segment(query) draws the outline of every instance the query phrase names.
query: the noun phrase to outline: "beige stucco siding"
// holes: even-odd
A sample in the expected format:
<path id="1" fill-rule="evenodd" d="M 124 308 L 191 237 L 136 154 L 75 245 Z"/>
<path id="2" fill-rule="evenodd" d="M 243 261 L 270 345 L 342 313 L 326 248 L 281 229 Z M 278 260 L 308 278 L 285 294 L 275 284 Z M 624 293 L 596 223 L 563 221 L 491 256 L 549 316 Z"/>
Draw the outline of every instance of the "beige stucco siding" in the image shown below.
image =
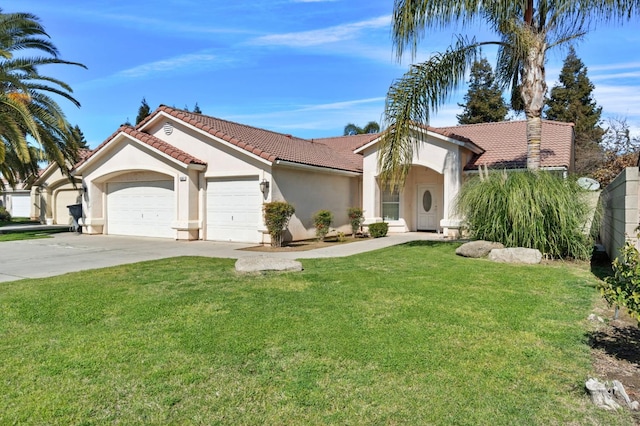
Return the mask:
<path id="1" fill-rule="evenodd" d="M 351 207 L 360 207 L 360 177 L 347 176 L 293 168 L 276 166 L 273 170 L 273 183 L 271 201 L 287 201 L 295 207 L 296 211 L 289 224 L 289 239 L 297 240 L 315 238 L 315 230 L 312 217 L 319 210 L 328 210 L 333 213 L 334 219 L 331 228 L 341 232 L 350 233 L 351 229 L 348 221 L 347 210 Z"/>
<path id="2" fill-rule="evenodd" d="M 205 178 L 240 176 L 248 176 L 257 175 L 261 178 L 268 177 L 270 166 L 269 162 L 230 144 L 220 139 L 215 139 L 210 135 L 177 122 L 168 119 L 152 126 L 147 129 L 149 133 L 179 149 L 207 163 L 207 168 L 205 172 Z M 172 123 L 172 132 L 167 135 L 164 130 L 164 125 L 167 121 Z"/>

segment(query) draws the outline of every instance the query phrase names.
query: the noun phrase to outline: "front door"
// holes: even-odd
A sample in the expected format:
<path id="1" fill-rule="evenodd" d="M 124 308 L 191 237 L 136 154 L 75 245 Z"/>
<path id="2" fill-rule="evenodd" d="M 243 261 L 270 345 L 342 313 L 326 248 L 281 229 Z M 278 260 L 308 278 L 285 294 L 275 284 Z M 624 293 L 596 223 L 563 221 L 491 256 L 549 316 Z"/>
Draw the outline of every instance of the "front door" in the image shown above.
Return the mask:
<path id="1" fill-rule="evenodd" d="M 417 193 L 417 230 L 422 231 L 438 231 L 439 227 L 439 218 L 438 214 L 440 197 L 437 185 L 426 184 L 424 185 L 419 185 Z"/>

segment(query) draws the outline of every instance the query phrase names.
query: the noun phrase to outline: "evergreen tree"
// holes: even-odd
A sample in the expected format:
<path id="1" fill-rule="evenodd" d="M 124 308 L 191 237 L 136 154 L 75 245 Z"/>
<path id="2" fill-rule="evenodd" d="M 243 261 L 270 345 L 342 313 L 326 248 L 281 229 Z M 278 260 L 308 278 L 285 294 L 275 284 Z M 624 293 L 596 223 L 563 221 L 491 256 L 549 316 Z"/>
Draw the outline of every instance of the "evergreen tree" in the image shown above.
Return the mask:
<path id="1" fill-rule="evenodd" d="M 464 98 L 466 104 L 457 104 L 465 109 L 462 114 L 457 115 L 459 124 L 471 124 L 504 121 L 509 109 L 503 98 L 500 88 L 495 79 L 495 76 L 490 64 L 486 58 L 481 59 L 483 60 L 473 62 L 470 73 L 469 89 Z"/>
<path id="2" fill-rule="evenodd" d="M 576 173 L 583 175 L 592 173 L 603 160 L 603 150 L 600 145 L 604 132 L 600 126 L 602 107 L 598 107 L 592 96 L 594 87 L 587 75 L 587 69 L 582 61 L 577 56 L 575 50 L 572 46 L 563 64 L 559 79 L 559 83 L 551 89 L 550 96 L 546 103 L 545 118 L 556 121 L 572 122 L 575 126 L 575 163 Z"/>
<path id="3" fill-rule="evenodd" d="M 202 114 L 202 112 L 197 102 L 196 103 L 194 107 L 193 113 Z"/>
<path id="4" fill-rule="evenodd" d="M 89 149 L 89 147 L 85 137 L 82 131 L 78 125 L 76 125 L 71 129 L 71 133 L 78 148 L 83 149 Z"/>
<path id="5" fill-rule="evenodd" d="M 344 135 L 368 134 L 379 133 L 380 129 L 380 125 L 374 121 L 370 121 L 362 128 L 352 123 L 347 124 L 344 129 Z"/>
<path id="6" fill-rule="evenodd" d="M 143 121 L 146 117 L 150 115 L 151 111 L 151 109 L 147 102 L 145 98 L 143 97 L 141 104 L 140 108 L 139 106 L 138 114 L 136 118 L 136 125 Z"/>

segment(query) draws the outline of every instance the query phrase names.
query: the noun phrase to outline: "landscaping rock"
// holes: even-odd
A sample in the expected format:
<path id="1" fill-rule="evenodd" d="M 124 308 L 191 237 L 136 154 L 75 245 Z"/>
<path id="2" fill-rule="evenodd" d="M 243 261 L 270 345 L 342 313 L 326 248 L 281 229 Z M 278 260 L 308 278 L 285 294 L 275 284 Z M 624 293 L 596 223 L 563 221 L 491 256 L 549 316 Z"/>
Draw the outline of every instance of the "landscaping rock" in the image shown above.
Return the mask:
<path id="1" fill-rule="evenodd" d="M 505 248 L 503 244 L 495 242 L 480 240 L 465 243 L 456 249 L 456 254 L 460 256 L 472 258 L 481 258 L 485 257 L 494 249 L 500 249 Z"/>
<path id="2" fill-rule="evenodd" d="M 539 264 L 542 259 L 542 255 L 540 251 L 536 249 L 520 248 L 505 248 L 501 249 L 494 249 L 490 251 L 488 258 L 495 262 L 510 263 Z"/>
<path id="3" fill-rule="evenodd" d="M 624 406 L 633 411 L 638 411 L 640 404 L 636 401 L 632 401 L 629 397 L 622 383 L 614 379 L 610 386 L 596 379 L 591 378 L 586 382 L 585 386 L 589 393 L 594 404 L 600 408 L 608 410 L 613 410 L 618 409 Z"/>
<path id="4" fill-rule="evenodd" d="M 273 271 L 303 271 L 302 265 L 299 261 L 263 256 L 254 256 L 252 257 L 241 258 L 236 261 L 235 266 L 236 271 L 246 273 L 250 272 Z"/>

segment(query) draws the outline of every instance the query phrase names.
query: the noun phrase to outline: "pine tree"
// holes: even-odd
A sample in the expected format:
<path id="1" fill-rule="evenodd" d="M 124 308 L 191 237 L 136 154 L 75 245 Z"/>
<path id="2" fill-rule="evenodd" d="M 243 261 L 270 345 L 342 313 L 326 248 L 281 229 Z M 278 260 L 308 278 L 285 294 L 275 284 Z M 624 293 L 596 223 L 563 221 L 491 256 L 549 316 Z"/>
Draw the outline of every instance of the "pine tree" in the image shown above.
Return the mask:
<path id="1" fill-rule="evenodd" d="M 460 124 L 471 124 L 504 121 L 509 109 L 502 96 L 502 93 L 496 81 L 492 68 L 485 57 L 481 60 L 473 63 L 470 73 L 469 88 L 467 93 L 464 98 L 465 104 L 457 104 L 464 108 L 463 113 L 456 116 Z"/>
<path id="2" fill-rule="evenodd" d="M 140 108 L 139 106 L 138 114 L 136 118 L 136 125 L 143 121 L 146 117 L 150 115 L 151 111 L 151 109 L 147 102 L 145 98 L 143 97 L 141 104 Z"/>
<path id="3" fill-rule="evenodd" d="M 599 164 L 603 161 L 603 150 L 600 144 L 605 131 L 600 127 L 602 107 L 598 107 L 592 95 L 595 86 L 591 82 L 587 75 L 587 69 L 582 61 L 577 56 L 575 50 L 572 46 L 563 64 L 559 79 L 559 83 L 551 89 L 550 96 L 546 103 L 544 114 L 546 119 L 574 123 L 575 139 L 575 170 L 577 174 L 588 175 L 598 168 Z"/>
<path id="4" fill-rule="evenodd" d="M 202 112 L 197 102 L 196 103 L 194 107 L 193 113 L 202 114 Z"/>

